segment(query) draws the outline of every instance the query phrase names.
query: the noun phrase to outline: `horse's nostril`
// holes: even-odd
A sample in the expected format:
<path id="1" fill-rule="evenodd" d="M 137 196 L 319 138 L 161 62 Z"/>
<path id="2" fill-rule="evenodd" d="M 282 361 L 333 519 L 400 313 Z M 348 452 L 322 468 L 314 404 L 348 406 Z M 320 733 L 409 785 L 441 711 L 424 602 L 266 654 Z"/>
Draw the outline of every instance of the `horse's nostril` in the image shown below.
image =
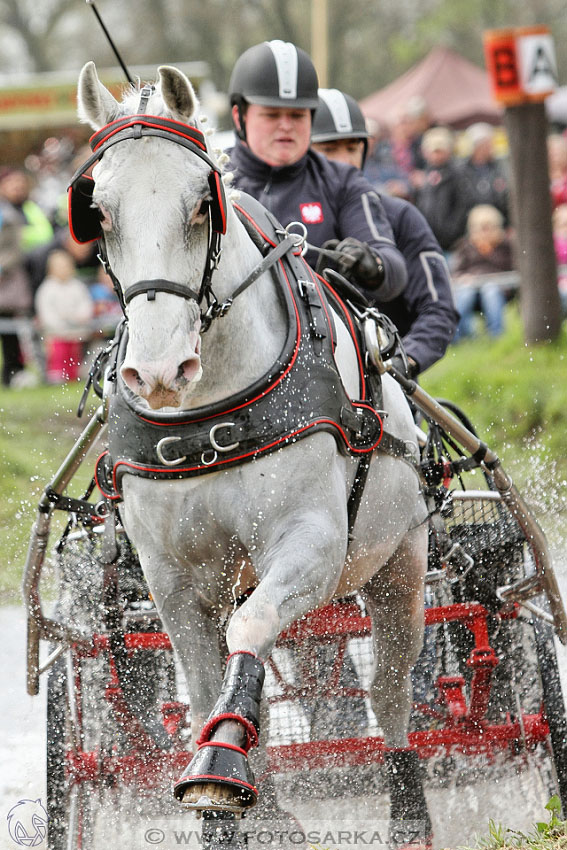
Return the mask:
<path id="1" fill-rule="evenodd" d="M 177 378 L 183 378 L 189 382 L 195 379 L 200 372 L 201 364 L 199 356 L 191 356 L 181 363 L 178 370 Z"/>
<path id="2" fill-rule="evenodd" d="M 122 377 L 127 386 L 134 391 L 139 390 L 144 385 L 144 381 L 137 370 L 130 367 L 121 369 L 121 373 Z"/>

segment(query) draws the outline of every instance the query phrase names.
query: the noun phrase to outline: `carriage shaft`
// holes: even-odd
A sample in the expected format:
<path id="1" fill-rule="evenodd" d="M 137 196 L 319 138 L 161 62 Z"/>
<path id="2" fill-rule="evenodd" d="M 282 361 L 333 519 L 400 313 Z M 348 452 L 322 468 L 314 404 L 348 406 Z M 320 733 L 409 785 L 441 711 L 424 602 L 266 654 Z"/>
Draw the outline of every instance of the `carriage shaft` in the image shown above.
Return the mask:
<path id="1" fill-rule="evenodd" d="M 91 447 L 99 437 L 107 419 L 107 410 L 105 405 L 101 405 L 92 417 L 50 483 L 46 488 L 39 504 L 37 517 L 32 530 L 23 576 L 22 591 L 27 612 L 27 692 L 31 695 L 36 695 L 39 691 L 39 651 L 41 638 L 61 642 L 80 641 L 82 636 L 51 619 L 44 617 L 39 589 L 40 579 L 48 543 L 52 514 L 55 506 L 54 497 L 61 495 L 69 484 Z"/>
<path id="2" fill-rule="evenodd" d="M 394 368 L 386 364 L 385 368 L 395 379 L 419 409 L 438 424 L 466 450 L 492 478 L 503 502 L 519 525 L 531 550 L 537 574 L 540 580 L 541 588 L 547 595 L 557 635 L 562 644 L 567 644 L 567 617 L 552 564 L 545 535 L 523 498 L 518 491 L 509 475 L 505 472 L 497 455 L 449 411 L 412 380 L 408 380 Z"/>

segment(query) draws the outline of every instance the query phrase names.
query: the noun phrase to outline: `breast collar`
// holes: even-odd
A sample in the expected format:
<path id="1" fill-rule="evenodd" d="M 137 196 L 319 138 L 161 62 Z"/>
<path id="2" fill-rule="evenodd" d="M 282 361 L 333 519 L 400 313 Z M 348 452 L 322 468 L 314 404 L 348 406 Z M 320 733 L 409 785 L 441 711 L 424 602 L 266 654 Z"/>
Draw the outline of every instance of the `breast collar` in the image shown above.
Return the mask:
<path id="1" fill-rule="evenodd" d="M 287 314 L 287 337 L 281 354 L 268 372 L 247 389 L 217 403 L 190 411 L 162 414 L 144 408 L 117 375 L 115 390 L 109 400 L 108 450 L 97 461 L 96 477 L 99 488 L 110 499 L 120 499 L 122 476 L 127 473 L 151 479 L 178 479 L 197 476 L 239 465 L 274 451 L 320 430 L 332 433 L 341 452 L 361 458 L 379 447 L 383 434 L 382 419 L 367 397 L 361 352 L 354 323 L 340 298 L 332 301 L 340 309 L 355 341 L 360 373 L 361 400 L 353 401 L 346 394 L 334 360 L 335 329 L 323 281 L 315 275 L 302 258 L 289 252 L 272 269 L 279 296 Z M 257 201 L 243 194 L 235 209 L 252 240 L 265 253 L 278 243 L 277 222 Z M 117 365 L 123 360 L 127 342 L 127 330 L 117 348 Z"/>

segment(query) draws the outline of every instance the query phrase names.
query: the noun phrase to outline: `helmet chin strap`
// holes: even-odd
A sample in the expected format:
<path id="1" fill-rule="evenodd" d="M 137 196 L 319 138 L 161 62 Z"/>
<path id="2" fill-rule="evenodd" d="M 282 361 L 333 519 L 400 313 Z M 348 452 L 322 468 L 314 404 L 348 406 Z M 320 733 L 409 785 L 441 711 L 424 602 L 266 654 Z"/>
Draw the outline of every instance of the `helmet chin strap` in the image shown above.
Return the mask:
<path id="1" fill-rule="evenodd" d="M 239 127 L 235 127 L 235 131 L 238 138 L 246 143 L 246 129 L 242 100 L 237 105 Z"/>

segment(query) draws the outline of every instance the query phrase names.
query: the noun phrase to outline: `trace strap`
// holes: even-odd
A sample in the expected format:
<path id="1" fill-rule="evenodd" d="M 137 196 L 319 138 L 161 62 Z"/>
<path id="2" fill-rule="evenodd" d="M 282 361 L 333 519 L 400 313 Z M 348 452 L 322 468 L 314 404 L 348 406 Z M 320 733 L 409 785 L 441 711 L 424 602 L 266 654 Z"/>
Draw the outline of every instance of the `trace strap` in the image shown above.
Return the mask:
<path id="1" fill-rule="evenodd" d="M 230 297 L 221 303 L 217 301 L 210 306 L 204 318 L 204 324 L 203 331 L 207 330 L 213 318 L 220 316 L 224 316 L 230 308 L 235 298 L 243 292 L 265 272 L 273 266 L 289 251 L 298 247 L 297 235 L 287 234 L 285 238 L 268 253 L 237 288 Z"/>

